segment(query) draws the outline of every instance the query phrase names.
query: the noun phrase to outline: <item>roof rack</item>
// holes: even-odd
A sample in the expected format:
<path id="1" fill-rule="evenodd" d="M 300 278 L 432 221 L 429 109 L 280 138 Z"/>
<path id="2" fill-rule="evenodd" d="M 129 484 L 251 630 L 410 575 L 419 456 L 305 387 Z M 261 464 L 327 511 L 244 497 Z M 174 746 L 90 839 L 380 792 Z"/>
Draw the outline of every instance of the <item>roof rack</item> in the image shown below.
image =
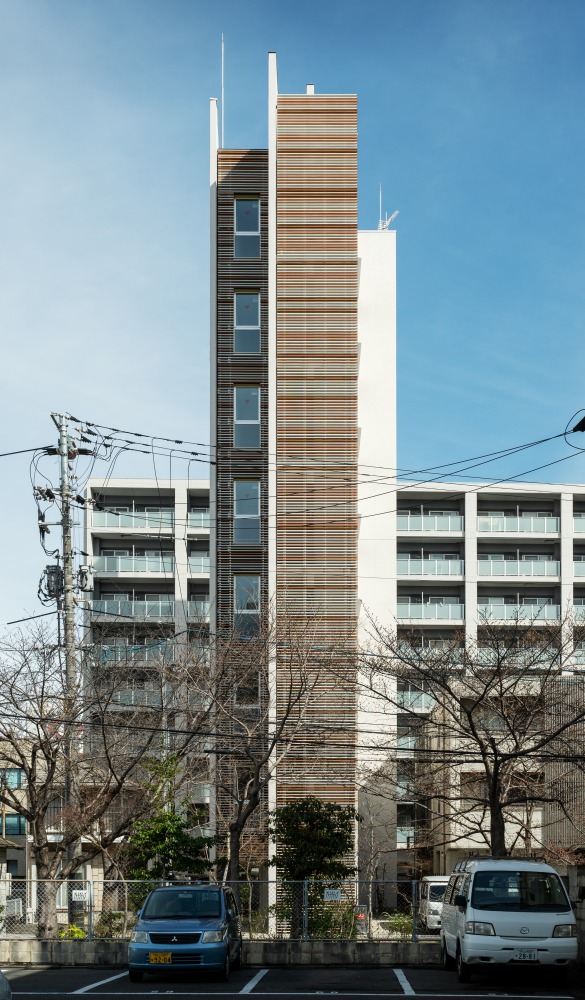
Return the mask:
<path id="1" fill-rule="evenodd" d="M 474 854 L 470 855 L 456 863 L 453 869 L 454 872 L 467 870 L 470 865 L 475 862 L 500 862 L 504 861 L 508 862 L 512 862 L 544 863 L 544 859 L 540 856 L 535 855 L 518 857 L 509 855 L 501 856 L 503 855 L 495 856 Z"/>

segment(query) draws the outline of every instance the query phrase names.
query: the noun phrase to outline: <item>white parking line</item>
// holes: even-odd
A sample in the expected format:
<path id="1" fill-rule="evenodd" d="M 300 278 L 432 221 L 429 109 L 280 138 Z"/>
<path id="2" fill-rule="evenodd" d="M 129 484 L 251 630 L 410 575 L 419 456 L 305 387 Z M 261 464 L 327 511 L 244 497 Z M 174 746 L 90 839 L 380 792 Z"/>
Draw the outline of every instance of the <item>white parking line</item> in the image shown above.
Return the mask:
<path id="1" fill-rule="evenodd" d="M 82 988 L 72 991 L 71 995 L 84 994 L 93 989 L 127 976 L 127 971 L 124 972 L 100 981 L 88 985 Z"/>
<path id="2" fill-rule="evenodd" d="M 262 969 L 239 991 L 241 995 L 250 993 L 261 979 L 266 975 L 269 970 L 267 969 Z"/>
<path id="3" fill-rule="evenodd" d="M 405 995 L 415 995 L 415 991 L 410 984 L 405 974 L 401 969 L 396 968 L 392 971 L 394 971 L 396 977 Z"/>

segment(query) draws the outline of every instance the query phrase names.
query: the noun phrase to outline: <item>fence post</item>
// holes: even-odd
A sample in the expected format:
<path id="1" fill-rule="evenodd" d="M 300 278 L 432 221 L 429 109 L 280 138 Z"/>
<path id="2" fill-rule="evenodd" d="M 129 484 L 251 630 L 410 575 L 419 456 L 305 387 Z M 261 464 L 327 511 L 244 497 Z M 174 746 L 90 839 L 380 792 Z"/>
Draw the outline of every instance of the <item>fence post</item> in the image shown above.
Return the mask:
<path id="1" fill-rule="evenodd" d="M 412 884 L 412 936 L 411 940 L 414 942 L 418 942 L 418 911 L 419 907 L 418 894 L 418 881 L 413 879 Z"/>
<path id="2" fill-rule="evenodd" d="M 88 880 L 88 939 L 93 941 L 94 935 L 94 880 Z"/>
<path id="3" fill-rule="evenodd" d="M 309 936 L 309 918 L 308 909 L 309 903 L 308 880 L 304 879 L 302 886 L 302 906 L 303 910 L 302 921 L 302 939 L 307 940 Z"/>

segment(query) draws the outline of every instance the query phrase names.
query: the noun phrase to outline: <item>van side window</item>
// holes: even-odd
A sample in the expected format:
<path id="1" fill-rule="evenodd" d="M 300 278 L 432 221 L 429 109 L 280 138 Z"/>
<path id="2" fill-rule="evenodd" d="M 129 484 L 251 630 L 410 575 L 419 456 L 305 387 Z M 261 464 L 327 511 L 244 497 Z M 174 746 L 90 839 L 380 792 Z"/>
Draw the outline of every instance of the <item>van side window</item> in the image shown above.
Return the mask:
<path id="1" fill-rule="evenodd" d="M 445 898 L 444 903 L 451 904 L 454 893 L 454 888 L 456 883 L 460 877 L 456 875 L 452 875 L 448 884 L 447 889 L 445 894 Z"/>
<path id="2" fill-rule="evenodd" d="M 426 900 L 428 896 L 428 883 L 423 882 L 422 885 L 421 899 Z"/>

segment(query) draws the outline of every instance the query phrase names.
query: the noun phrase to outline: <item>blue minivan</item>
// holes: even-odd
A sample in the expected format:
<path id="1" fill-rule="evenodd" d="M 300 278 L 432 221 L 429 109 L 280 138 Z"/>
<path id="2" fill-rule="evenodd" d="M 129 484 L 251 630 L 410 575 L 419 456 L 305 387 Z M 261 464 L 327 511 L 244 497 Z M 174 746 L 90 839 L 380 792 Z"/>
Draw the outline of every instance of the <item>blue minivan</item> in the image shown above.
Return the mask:
<path id="1" fill-rule="evenodd" d="M 129 977 L 132 982 L 140 982 L 147 971 L 216 970 L 222 980 L 228 981 L 231 969 L 240 966 L 242 953 L 241 922 L 235 897 L 229 888 L 206 883 L 202 884 L 174 885 L 159 887 L 151 891 L 138 915 L 138 920 L 131 935 L 128 953 Z"/>

